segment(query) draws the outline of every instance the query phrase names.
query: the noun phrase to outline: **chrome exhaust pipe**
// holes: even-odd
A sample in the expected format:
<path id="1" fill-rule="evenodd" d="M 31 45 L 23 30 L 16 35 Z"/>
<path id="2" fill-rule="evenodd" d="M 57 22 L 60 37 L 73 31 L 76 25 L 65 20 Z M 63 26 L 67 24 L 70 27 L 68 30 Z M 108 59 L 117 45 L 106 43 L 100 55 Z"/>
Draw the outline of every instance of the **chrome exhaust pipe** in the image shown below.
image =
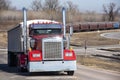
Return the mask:
<path id="1" fill-rule="evenodd" d="M 64 37 L 64 43 L 67 43 L 66 48 L 67 49 L 69 49 L 70 45 L 69 46 L 70 40 L 69 36 L 66 36 L 66 10 L 63 6 L 62 11 L 63 23 L 64 30 L 64 34 L 63 39 Z"/>
<path id="2" fill-rule="evenodd" d="M 25 8 L 23 8 L 23 43 L 24 53 L 27 53 L 27 9 Z"/>
<path id="3" fill-rule="evenodd" d="M 63 6 L 62 11 L 63 21 L 64 33 L 64 39 L 66 35 L 66 11 L 64 7 Z"/>

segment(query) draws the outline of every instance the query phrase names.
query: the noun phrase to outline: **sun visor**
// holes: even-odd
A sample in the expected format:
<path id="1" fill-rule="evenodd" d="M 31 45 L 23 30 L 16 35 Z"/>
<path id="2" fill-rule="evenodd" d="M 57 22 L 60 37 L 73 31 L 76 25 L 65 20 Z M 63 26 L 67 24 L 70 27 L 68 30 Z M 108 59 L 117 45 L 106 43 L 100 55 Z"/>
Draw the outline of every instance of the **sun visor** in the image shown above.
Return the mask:
<path id="1" fill-rule="evenodd" d="M 31 23 L 30 28 L 35 29 L 40 29 L 53 28 L 55 29 L 62 28 L 62 25 L 60 24 L 32 24 Z"/>

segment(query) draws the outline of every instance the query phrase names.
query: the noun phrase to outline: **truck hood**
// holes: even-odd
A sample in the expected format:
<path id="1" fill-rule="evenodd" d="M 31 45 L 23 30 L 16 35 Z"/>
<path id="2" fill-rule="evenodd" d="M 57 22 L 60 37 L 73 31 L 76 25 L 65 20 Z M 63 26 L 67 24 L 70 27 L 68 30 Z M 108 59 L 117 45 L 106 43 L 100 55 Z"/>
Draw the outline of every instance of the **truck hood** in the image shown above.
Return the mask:
<path id="1" fill-rule="evenodd" d="M 63 37 L 63 35 L 35 35 L 37 36 L 33 36 L 31 37 L 35 39 L 35 42 L 34 49 L 38 50 L 42 50 L 42 40 L 43 38 L 56 37 Z"/>
<path id="2" fill-rule="evenodd" d="M 57 35 L 53 34 L 55 35 L 36 35 L 31 37 L 35 39 L 37 40 L 40 40 L 44 38 L 53 37 L 63 37 L 63 35 Z"/>

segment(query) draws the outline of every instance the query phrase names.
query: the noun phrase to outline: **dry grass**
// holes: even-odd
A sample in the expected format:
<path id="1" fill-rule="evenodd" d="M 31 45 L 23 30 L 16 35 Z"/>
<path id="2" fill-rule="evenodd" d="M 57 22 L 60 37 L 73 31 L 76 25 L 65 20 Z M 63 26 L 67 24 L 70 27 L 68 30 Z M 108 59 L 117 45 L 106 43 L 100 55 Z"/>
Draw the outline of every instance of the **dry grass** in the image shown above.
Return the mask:
<path id="1" fill-rule="evenodd" d="M 96 68 L 94 67 L 99 68 L 110 70 L 111 70 L 115 71 L 120 72 L 120 60 L 119 62 L 115 61 L 112 61 L 99 58 L 88 56 L 86 56 L 86 57 L 82 55 L 78 55 L 77 58 L 77 63 L 80 64 L 93 67 Z"/>
<path id="2" fill-rule="evenodd" d="M 8 22 L 4 21 L 0 21 L 0 31 L 7 31 L 11 29 L 17 25 L 17 23 L 18 25 L 20 21 L 6 21 Z"/>
<path id="3" fill-rule="evenodd" d="M 102 31 L 98 32 L 97 31 L 89 32 L 84 32 L 74 33 L 71 39 L 71 44 L 74 45 L 84 46 L 85 44 L 85 40 L 86 42 L 86 44 L 89 46 L 93 46 L 106 45 L 112 45 L 119 44 L 119 40 L 105 38 L 100 36 L 100 34 L 108 32 L 116 32 L 120 30 L 104 30 L 106 31 Z"/>
<path id="4" fill-rule="evenodd" d="M 7 44 L 7 33 L 5 32 L 0 32 L 0 48 L 6 48 Z"/>

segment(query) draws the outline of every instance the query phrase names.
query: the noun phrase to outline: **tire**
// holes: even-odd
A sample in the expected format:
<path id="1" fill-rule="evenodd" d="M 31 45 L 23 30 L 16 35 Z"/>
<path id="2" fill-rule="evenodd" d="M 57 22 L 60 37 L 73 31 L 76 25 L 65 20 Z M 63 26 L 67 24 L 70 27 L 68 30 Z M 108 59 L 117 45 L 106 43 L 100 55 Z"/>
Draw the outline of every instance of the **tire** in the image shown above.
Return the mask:
<path id="1" fill-rule="evenodd" d="M 67 74 L 71 76 L 74 75 L 74 71 L 67 71 Z"/>
<path id="2" fill-rule="evenodd" d="M 28 72 L 26 68 L 20 67 L 18 67 L 18 71 L 21 72 Z"/>
<path id="3" fill-rule="evenodd" d="M 18 72 L 27 72 L 27 67 L 24 67 L 20 66 L 20 60 L 18 56 L 17 59 L 17 66 Z"/>

